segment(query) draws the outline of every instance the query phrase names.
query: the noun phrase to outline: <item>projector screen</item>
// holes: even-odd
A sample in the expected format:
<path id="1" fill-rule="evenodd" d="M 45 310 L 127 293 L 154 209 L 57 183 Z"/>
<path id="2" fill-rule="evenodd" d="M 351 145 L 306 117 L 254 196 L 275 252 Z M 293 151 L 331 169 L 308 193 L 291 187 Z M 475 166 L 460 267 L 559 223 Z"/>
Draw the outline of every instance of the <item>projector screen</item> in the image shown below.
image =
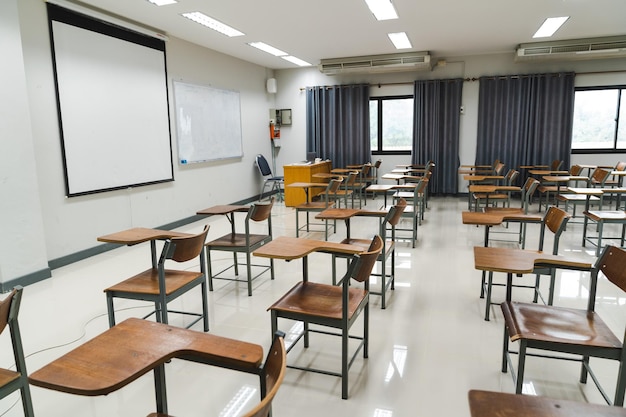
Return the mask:
<path id="1" fill-rule="evenodd" d="M 173 180 L 173 171 L 164 42 L 48 3 L 48 13 L 52 43 L 60 127 L 64 164 L 67 196 L 75 196 Z"/>

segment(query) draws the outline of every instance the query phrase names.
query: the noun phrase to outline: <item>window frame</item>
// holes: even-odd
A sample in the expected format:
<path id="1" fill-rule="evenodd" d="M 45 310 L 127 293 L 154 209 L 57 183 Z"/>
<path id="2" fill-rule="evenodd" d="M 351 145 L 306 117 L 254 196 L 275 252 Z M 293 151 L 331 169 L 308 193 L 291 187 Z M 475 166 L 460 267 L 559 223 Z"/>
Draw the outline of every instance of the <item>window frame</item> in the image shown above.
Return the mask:
<path id="1" fill-rule="evenodd" d="M 579 148 L 575 149 L 570 147 L 571 154 L 603 154 L 622 153 L 626 153 L 626 146 L 617 148 L 619 128 L 621 123 L 626 123 L 626 120 L 619 120 L 622 100 L 626 100 L 621 94 L 626 94 L 626 85 L 619 85 L 595 86 L 576 87 L 574 92 L 586 91 L 617 90 L 617 101 L 615 109 L 615 121 L 613 139 L 613 143 L 611 148 L 587 148 L 581 149 Z M 573 124 L 574 120 L 572 120 L 572 138 L 574 133 L 573 128 Z"/>
<path id="2" fill-rule="evenodd" d="M 383 132 L 382 127 L 383 122 L 382 117 L 382 113 L 383 109 L 382 102 L 387 100 L 412 99 L 414 100 L 414 95 L 410 94 L 405 95 L 379 96 L 369 98 L 369 101 L 378 101 L 377 116 L 377 129 L 378 133 L 377 138 L 378 150 L 371 150 L 372 155 L 412 155 L 412 150 L 385 150 L 383 146 L 383 140 L 382 136 Z M 415 123 L 414 119 L 412 123 Z M 371 121 L 371 114 L 370 119 Z"/>

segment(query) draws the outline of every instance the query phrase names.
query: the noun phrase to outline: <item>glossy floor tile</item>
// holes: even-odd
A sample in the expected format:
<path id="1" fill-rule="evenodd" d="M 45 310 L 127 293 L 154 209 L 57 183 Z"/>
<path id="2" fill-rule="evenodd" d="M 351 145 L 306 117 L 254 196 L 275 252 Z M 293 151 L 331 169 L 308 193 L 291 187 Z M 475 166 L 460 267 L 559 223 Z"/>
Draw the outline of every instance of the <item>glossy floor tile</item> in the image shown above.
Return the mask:
<path id="1" fill-rule="evenodd" d="M 461 212 L 467 208 L 467 198 L 433 197 L 418 233 L 418 242 L 414 250 L 406 240 L 398 244 L 396 288 L 389 296 L 387 309 L 380 309 L 380 296 L 371 296 L 369 359 L 358 357 L 349 371 L 350 398 L 342 401 L 340 378 L 289 369 L 274 403 L 274 416 L 356 416 L 379 417 L 429 416 L 468 416 L 467 391 L 473 389 L 513 392 L 511 376 L 500 372 L 503 321 L 499 307 L 492 308 L 492 321 L 483 321 L 484 300 L 479 298 L 481 274 L 473 268 L 473 246 L 483 245 L 483 228 L 461 224 Z M 149 266 L 149 245 L 120 248 L 53 271 L 52 278 L 25 288 L 20 320 L 29 372 L 34 370 L 108 328 L 103 288 Z M 275 261 L 276 279 L 271 281 L 267 272 L 254 282 L 254 295 L 248 298 L 245 284 L 219 281 L 210 295 L 210 333 L 271 346 L 269 305 L 301 279 L 302 261 Z M 259 399 L 257 377 L 173 359 L 166 367 L 170 414 L 181 417 L 239 415 Z M 144 416 L 155 410 L 153 380 L 151 373 L 106 397 L 82 397 L 31 387 L 35 411 L 40 417 L 73 416 Z M 578 383 L 579 366 L 575 363 L 530 358 L 527 363 L 525 391 L 541 395 L 599 403 L 603 400 L 590 382 L 587 387 Z M 308 352 L 297 346 L 288 356 L 289 362 L 339 369 L 339 338 L 314 335 Z M 586 308 L 588 273 L 562 272 L 558 274 L 555 304 Z M 623 335 L 625 298 L 603 279 L 600 285 L 598 311 L 618 336 Z M 561 252 L 593 260 L 594 248 L 581 247 L 582 225 L 570 223 L 561 240 Z M 295 211 L 278 203 L 273 210 L 274 235 L 295 236 Z M 310 279 L 330 282 L 331 258 L 328 254 L 312 254 L 309 261 Z M 225 217 L 215 216 L 184 227 L 179 230 L 199 232 L 205 224 L 210 224 L 209 239 L 219 237 L 230 229 Z M 116 303 L 118 321 L 126 317 L 140 317 L 151 309 L 144 303 L 123 300 Z M 356 217 L 352 222 L 352 237 L 371 237 L 378 229 L 377 219 Z M 595 360 L 604 386 L 612 397 L 617 367 L 614 362 Z M 17 394 L 0 401 L 0 416 L 22 416 Z M 198 308 L 200 296 L 194 290 L 175 303 L 182 308 Z M 5 331 L 0 366 L 9 367 L 13 363 Z M 536 248 L 540 227 L 529 225 L 527 248 Z M 514 289 L 513 299 L 530 302 L 532 294 L 529 289 Z M 340 222 L 330 240 L 338 241 L 345 236 L 345 227 Z M 230 254 L 217 254 L 214 265 L 227 264 Z M 493 301 L 504 300 L 504 289 L 494 289 Z M 293 332 L 294 323 L 282 322 L 280 328 Z M 518 226 L 498 227 L 494 231 L 511 232 Z M 369 201 L 367 207 L 377 207 L 383 200 Z M 174 316 L 170 324 L 181 325 L 185 322 Z M 322 233 L 314 232 L 306 237 L 323 239 Z M 493 242 L 499 246 L 516 246 L 506 242 Z M 510 236 L 492 234 L 493 239 Z M 552 243 L 548 235 L 546 247 L 550 248 Z M 361 327 L 358 322 L 353 328 L 356 333 Z"/>

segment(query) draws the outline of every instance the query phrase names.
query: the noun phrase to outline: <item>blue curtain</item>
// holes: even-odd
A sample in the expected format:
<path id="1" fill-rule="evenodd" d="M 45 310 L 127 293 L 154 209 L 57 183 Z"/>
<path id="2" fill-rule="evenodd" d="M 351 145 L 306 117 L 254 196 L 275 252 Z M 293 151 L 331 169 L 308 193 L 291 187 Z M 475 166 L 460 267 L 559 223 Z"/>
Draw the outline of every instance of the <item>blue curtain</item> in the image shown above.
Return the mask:
<path id="1" fill-rule="evenodd" d="M 306 130 L 307 152 L 316 152 L 318 157 L 331 160 L 334 167 L 344 167 L 348 165 L 365 163 L 371 160 L 369 117 L 369 85 L 364 84 L 348 85 L 307 87 L 306 98 L 307 125 Z"/>
<path id="2" fill-rule="evenodd" d="M 429 186 L 430 192 L 434 194 L 457 194 L 458 180 L 457 169 L 459 165 L 459 145 L 460 113 L 463 83 L 462 79 L 416 81 L 414 85 L 414 126 L 412 160 L 412 164 L 423 164 L 430 160 L 434 161 L 435 165 Z"/>
<path id="3" fill-rule="evenodd" d="M 476 160 L 475 164 L 492 164 L 494 160 L 498 159 L 505 163 L 508 169 L 518 169 L 520 165 L 549 165 L 554 159 L 563 160 L 563 169 L 567 169 L 570 165 L 571 142 L 574 100 L 574 73 L 539 74 L 508 76 L 480 77 Z M 520 178 L 526 177 L 522 171 Z"/>

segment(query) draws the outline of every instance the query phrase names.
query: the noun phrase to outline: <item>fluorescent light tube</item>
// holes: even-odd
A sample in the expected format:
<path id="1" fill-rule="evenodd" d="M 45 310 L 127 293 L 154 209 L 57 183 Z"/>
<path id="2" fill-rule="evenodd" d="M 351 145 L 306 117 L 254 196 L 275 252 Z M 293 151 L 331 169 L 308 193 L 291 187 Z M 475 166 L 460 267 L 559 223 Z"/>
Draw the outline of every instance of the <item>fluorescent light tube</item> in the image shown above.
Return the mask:
<path id="1" fill-rule="evenodd" d="M 533 38 L 551 37 L 564 23 L 568 20 L 569 16 L 561 17 L 547 18 L 542 25 L 533 36 Z"/>
<path id="2" fill-rule="evenodd" d="M 175 0 L 147 0 L 151 3 L 157 6 L 161 6 L 173 4 L 177 3 L 177 1 Z"/>
<path id="3" fill-rule="evenodd" d="M 242 36 L 245 34 L 227 25 L 200 12 L 190 12 L 188 13 L 183 13 L 182 16 L 202 25 L 219 32 L 229 37 Z"/>
<path id="4" fill-rule="evenodd" d="M 397 13 L 391 1 L 392 0 L 365 0 L 369 8 L 374 15 L 377 20 L 384 20 L 397 19 L 398 17 Z"/>
<path id="5" fill-rule="evenodd" d="M 262 42 L 251 42 L 247 44 L 251 46 L 270 54 L 271 54 L 275 56 L 284 56 L 288 55 L 287 53 Z"/>
<path id="6" fill-rule="evenodd" d="M 397 33 L 389 33 L 388 36 L 396 48 L 397 49 L 407 49 L 412 48 L 411 42 L 408 38 L 407 34 L 404 32 L 399 32 Z"/>
<path id="7" fill-rule="evenodd" d="M 296 57 L 292 56 L 282 56 L 281 58 L 286 60 L 297 65 L 302 67 L 307 66 L 311 66 L 313 65 Z"/>

